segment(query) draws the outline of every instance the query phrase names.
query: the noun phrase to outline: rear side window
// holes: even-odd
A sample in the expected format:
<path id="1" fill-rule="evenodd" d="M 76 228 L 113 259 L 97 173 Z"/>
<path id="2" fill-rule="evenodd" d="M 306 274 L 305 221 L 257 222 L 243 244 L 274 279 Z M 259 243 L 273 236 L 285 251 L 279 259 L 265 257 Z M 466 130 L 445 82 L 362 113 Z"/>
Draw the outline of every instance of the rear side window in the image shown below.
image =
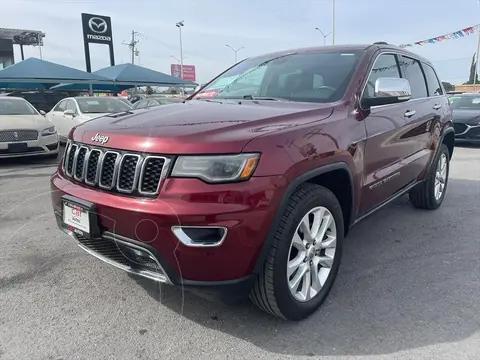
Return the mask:
<path id="1" fill-rule="evenodd" d="M 406 79 L 410 82 L 411 90 L 412 94 L 411 99 L 425 98 L 428 97 L 427 87 L 422 69 L 419 61 L 408 57 L 403 57 L 403 64 L 406 71 Z"/>
<path id="2" fill-rule="evenodd" d="M 422 64 L 426 79 L 428 88 L 428 92 L 430 96 L 436 96 L 443 95 L 443 91 L 437 76 L 433 68 L 430 66 L 426 64 Z"/>
<path id="3" fill-rule="evenodd" d="M 379 56 L 376 60 L 368 78 L 363 97 L 374 97 L 375 83 L 378 78 L 400 78 L 401 76 L 397 60 L 397 56 L 393 54 L 384 54 Z"/>

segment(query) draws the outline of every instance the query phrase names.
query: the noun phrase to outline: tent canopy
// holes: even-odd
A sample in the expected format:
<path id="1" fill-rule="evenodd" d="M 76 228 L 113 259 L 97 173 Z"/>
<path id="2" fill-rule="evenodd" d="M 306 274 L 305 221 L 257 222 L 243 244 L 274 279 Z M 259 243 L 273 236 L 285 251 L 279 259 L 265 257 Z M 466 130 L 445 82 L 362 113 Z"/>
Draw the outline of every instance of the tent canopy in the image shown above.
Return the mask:
<path id="1" fill-rule="evenodd" d="M 192 82 L 186 81 L 175 77 L 134 64 L 126 63 L 128 64 L 123 64 L 104 68 L 94 72 L 94 74 L 113 80 L 117 84 L 128 85 L 132 84 L 141 86 L 148 85 L 194 85 Z"/>
<path id="2" fill-rule="evenodd" d="M 115 84 L 111 85 L 105 84 L 92 85 L 93 90 L 101 90 L 120 91 L 131 87 L 138 86 L 154 85 L 155 86 L 195 86 L 195 83 L 183 80 L 175 77 L 134 64 L 127 63 L 127 64 L 116 65 L 98 70 L 93 73 L 108 79 Z M 61 84 L 54 87 L 51 89 L 66 90 L 85 90 L 89 88 L 79 83 L 71 83 L 69 84 Z"/>
<path id="3" fill-rule="evenodd" d="M 30 58 L 10 66 L 0 71 L 0 84 L 16 85 L 16 87 L 22 87 L 22 83 L 28 84 L 30 88 L 35 84 L 40 88 L 47 88 L 54 84 L 67 83 L 85 83 L 89 84 L 100 83 L 111 83 L 111 80 L 96 74 L 90 73 L 36 58 Z"/>

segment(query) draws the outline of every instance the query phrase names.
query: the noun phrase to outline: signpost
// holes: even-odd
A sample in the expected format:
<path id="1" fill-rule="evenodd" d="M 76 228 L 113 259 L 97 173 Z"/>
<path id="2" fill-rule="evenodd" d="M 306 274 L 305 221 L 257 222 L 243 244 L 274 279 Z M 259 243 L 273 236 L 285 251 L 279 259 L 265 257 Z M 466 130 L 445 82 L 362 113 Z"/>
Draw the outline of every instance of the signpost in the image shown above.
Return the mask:
<path id="1" fill-rule="evenodd" d="M 92 14 L 82 13 L 82 24 L 84 43 L 86 66 L 86 71 L 91 73 L 91 64 L 89 48 L 89 44 L 92 43 L 104 44 L 109 46 L 110 60 L 111 66 L 115 65 L 114 57 L 113 40 L 111 18 L 106 16 Z"/>

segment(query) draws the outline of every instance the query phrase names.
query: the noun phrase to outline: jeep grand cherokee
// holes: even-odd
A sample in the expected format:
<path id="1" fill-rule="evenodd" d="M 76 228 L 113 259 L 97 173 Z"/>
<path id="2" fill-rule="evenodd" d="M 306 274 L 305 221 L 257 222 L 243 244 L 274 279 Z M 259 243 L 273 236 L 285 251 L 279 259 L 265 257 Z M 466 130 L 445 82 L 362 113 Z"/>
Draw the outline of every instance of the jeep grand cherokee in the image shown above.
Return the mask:
<path id="1" fill-rule="evenodd" d="M 304 319 L 318 309 L 329 293 L 339 268 L 343 241 L 351 226 L 397 197 L 408 193 L 414 207 L 433 210 L 440 206 L 446 194 L 450 159 L 454 149 L 452 111 L 444 90 L 431 63 L 403 49 L 382 43 L 362 46 L 339 46 L 291 50 L 250 58 L 231 67 L 182 103 L 166 105 L 138 113 L 128 112 L 102 117 L 79 125 L 70 132 L 64 158 L 51 180 L 53 207 L 60 228 L 74 239 L 83 250 L 112 265 L 158 282 L 234 296 L 248 295 L 262 309 L 274 315 L 292 320 Z"/>

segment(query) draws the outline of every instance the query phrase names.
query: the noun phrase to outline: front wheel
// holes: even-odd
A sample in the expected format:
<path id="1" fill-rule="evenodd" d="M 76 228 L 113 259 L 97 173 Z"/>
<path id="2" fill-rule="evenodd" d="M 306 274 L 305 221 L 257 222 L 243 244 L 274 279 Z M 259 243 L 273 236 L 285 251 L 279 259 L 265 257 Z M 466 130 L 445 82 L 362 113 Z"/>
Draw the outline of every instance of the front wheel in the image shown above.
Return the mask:
<path id="1" fill-rule="evenodd" d="M 446 193 L 449 175 L 450 155 L 448 148 L 445 144 L 441 144 L 439 151 L 436 156 L 426 180 L 421 184 L 410 191 L 409 196 L 410 201 L 416 208 L 432 210 L 439 208 L 443 201 Z"/>
<path id="2" fill-rule="evenodd" d="M 251 300 L 263 310 L 276 316 L 291 320 L 300 320 L 309 316 L 321 306 L 331 289 L 338 271 L 342 250 L 342 244 L 344 233 L 344 227 L 343 216 L 340 205 L 334 194 L 326 188 L 312 184 L 304 184 L 293 194 L 276 230 L 275 236 L 264 265 L 256 280 L 250 295 Z"/>

